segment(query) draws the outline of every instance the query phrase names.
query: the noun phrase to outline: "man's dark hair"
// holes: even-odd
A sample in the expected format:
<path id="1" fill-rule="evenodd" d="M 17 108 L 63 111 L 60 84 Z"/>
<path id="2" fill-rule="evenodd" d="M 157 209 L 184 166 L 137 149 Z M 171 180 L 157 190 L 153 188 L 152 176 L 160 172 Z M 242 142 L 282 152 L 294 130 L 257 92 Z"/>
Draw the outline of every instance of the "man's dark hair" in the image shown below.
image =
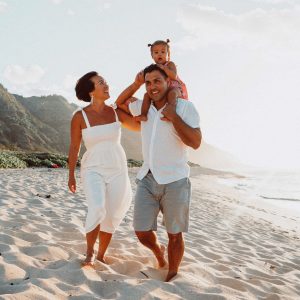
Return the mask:
<path id="1" fill-rule="evenodd" d="M 144 79 L 146 74 L 156 70 L 157 71 L 158 71 L 166 78 L 168 78 L 168 76 L 165 71 L 160 68 L 157 64 L 152 64 L 148 66 L 144 69 Z"/>
<path id="2" fill-rule="evenodd" d="M 94 71 L 90 72 L 81 77 L 77 82 L 75 88 L 77 98 L 85 102 L 90 102 L 91 100 L 91 98 L 89 94 L 91 92 L 95 89 L 94 83 L 95 82 L 91 81 L 91 78 L 98 75 L 98 73 Z"/>

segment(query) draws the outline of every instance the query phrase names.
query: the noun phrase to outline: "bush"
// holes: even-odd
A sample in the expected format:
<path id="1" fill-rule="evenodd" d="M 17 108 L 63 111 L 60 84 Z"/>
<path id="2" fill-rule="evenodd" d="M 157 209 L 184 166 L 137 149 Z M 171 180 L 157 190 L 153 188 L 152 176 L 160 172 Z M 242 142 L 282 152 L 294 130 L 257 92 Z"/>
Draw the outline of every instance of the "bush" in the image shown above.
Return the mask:
<path id="1" fill-rule="evenodd" d="M 26 163 L 28 167 L 40 167 L 42 163 L 41 160 L 35 157 L 27 157 L 23 159 Z"/>
<path id="2" fill-rule="evenodd" d="M 50 167 L 54 164 L 48 159 L 43 160 L 41 162 L 42 166 Z"/>
<path id="3" fill-rule="evenodd" d="M 142 163 L 142 161 L 138 161 L 133 159 L 128 159 L 127 162 L 128 167 L 138 167 L 142 166 L 143 161 Z"/>
<path id="4" fill-rule="evenodd" d="M 54 165 L 58 165 L 60 167 L 66 168 L 67 166 L 67 157 L 66 155 L 58 154 L 47 153 L 35 152 L 30 153 L 22 152 L 17 152 L 16 155 L 17 156 L 22 160 L 26 162 L 28 167 L 50 167 Z"/>
<path id="5" fill-rule="evenodd" d="M 62 155 L 54 154 L 50 154 L 48 158 L 52 163 L 58 165 L 60 167 L 66 168 L 68 164 L 67 163 L 67 157 Z"/>
<path id="6" fill-rule="evenodd" d="M 66 155 L 49 153 L 34 152 L 30 153 L 25 152 L 17 151 L 0 150 L 0 168 L 14 168 L 37 167 L 51 167 L 54 165 L 58 165 L 59 167 L 66 168 L 68 167 L 68 159 Z M 127 162 L 128 167 L 140 167 L 144 162 L 132 159 L 128 159 Z M 77 162 L 77 167 L 81 166 L 80 165 L 80 158 Z"/>
<path id="7" fill-rule="evenodd" d="M 0 154 L 0 168 L 25 168 L 27 167 L 26 162 L 23 161 L 16 156 L 15 156 L 13 152 L 5 151 L 1 151 Z"/>

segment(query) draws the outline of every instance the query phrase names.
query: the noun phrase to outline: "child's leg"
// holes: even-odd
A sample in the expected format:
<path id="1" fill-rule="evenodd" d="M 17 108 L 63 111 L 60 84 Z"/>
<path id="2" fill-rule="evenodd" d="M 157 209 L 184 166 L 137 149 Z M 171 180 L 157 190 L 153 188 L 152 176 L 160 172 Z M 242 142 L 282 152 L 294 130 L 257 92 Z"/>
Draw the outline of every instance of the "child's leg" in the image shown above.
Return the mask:
<path id="1" fill-rule="evenodd" d="M 142 112 L 141 114 L 147 117 L 148 112 L 151 104 L 151 100 L 147 92 L 146 94 L 145 92 L 144 96 L 141 110 Z"/>
<path id="2" fill-rule="evenodd" d="M 151 104 L 151 100 L 148 94 L 146 92 L 144 95 L 141 111 L 141 115 L 135 117 L 135 120 L 138 121 L 147 121 L 147 117 L 149 109 Z"/>
<path id="3" fill-rule="evenodd" d="M 169 88 L 167 95 L 167 101 L 169 105 L 172 105 L 176 106 L 176 102 L 178 97 L 181 97 L 181 92 L 179 88 L 175 87 L 170 87 L 172 88 Z M 168 119 L 164 117 L 160 118 L 165 121 L 169 120 Z"/>
<path id="4" fill-rule="evenodd" d="M 180 89 L 176 87 L 171 87 L 173 88 L 169 88 L 169 90 L 167 94 L 167 98 L 168 104 L 172 105 L 176 105 L 177 98 L 180 97 L 181 97 L 181 93 Z"/>

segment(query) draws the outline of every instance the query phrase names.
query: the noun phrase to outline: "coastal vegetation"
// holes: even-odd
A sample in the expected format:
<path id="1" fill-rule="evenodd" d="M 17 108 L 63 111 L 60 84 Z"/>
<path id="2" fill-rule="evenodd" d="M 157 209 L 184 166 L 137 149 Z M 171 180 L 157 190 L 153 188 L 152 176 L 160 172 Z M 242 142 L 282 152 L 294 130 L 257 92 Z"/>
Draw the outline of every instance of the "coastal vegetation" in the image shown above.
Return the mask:
<path id="1" fill-rule="evenodd" d="M 68 157 L 65 155 L 57 153 L 37 152 L 12 151 L 7 150 L 0 150 L 0 169 L 13 168 L 41 167 L 56 168 L 67 168 L 67 161 Z M 138 167 L 142 165 L 142 161 L 131 159 L 127 159 L 128 167 Z M 80 158 L 77 163 L 77 166 L 80 166 Z"/>

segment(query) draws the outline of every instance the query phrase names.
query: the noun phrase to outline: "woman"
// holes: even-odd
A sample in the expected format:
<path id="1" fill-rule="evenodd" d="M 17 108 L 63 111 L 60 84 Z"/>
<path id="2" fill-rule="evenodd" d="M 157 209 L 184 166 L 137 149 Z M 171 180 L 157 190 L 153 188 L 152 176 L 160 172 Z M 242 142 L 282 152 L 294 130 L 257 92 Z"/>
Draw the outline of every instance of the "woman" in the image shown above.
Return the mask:
<path id="1" fill-rule="evenodd" d="M 74 173 L 82 138 L 87 149 L 81 161 L 81 178 L 88 205 L 88 211 L 85 224 L 87 247 L 86 258 L 82 265 L 93 265 L 94 255 L 94 244 L 99 236 L 99 247 L 96 259 L 105 263 L 104 256 L 113 234 L 116 229 L 121 222 L 130 205 L 132 193 L 128 175 L 126 155 L 120 143 L 121 130 L 120 121 L 126 128 L 133 130 L 139 130 L 140 125 L 136 122 L 127 114 L 119 110 L 115 111 L 112 107 L 105 104 L 105 102 L 109 97 L 109 87 L 103 78 L 95 72 L 89 72 L 79 79 L 75 88 L 77 98 L 90 104 L 74 114 L 71 123 L 71 142 L 69 152 L 69 180 L 68 185 L 71 192 L 75 193 L 76 189 L 76 182 Z"/>

